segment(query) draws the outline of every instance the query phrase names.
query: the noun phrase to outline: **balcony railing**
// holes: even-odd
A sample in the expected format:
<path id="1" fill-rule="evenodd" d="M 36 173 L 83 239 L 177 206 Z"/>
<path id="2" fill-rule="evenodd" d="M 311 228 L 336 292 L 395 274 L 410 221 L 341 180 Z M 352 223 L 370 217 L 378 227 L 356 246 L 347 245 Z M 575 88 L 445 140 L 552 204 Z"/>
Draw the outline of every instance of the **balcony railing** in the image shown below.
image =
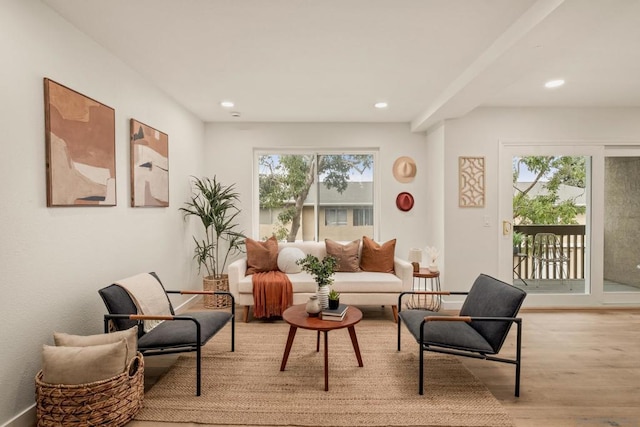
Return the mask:
<path id="1" fill-rule="evenodd" d="M 514 232 L 520 232 L 523 236 L 523 240 L 519 247 L 514 248 L 514 276 L 525 280 L 534 278 L 533 263 L 533 242 L 534 236 L 538 233 L 552 233 L 558 236 L 560 244 L 560 251 L 569 258 L 565 279 L 584 279 L 585 275 L 585 225 L 514 225 Z M 543 276 L 547 279 L 562 279 L 559 275 L 557 268 L 544 271 Z"/>

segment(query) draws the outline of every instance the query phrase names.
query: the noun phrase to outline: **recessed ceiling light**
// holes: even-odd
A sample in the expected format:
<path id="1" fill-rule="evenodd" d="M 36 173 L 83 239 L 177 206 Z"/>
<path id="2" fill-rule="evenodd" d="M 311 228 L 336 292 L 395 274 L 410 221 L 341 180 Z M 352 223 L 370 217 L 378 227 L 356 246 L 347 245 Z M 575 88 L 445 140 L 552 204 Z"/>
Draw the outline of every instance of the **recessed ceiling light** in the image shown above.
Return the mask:
<path id="1" fill-rule="evenodd" d="M 554 88 L 559 87 L 565 84 L 565 81 L 562 79 L 558 79 L 554 80 L 551 80 L 546 82 L 545 85 L 546 88 Z"/>
<path id="2" fill-rule="evenodd" d="M 383 109 L 388 107 L 388 103 L 383 101 L 379 102 L 376 102 L 374 105 L 374 107 L 379 109 Z"/>
<path id="3" fill-rule="evenodd" d="M 229 108 L 234 107 L 234 103 L 231 101 L 224 101 L 220 102 L 220 104 L 222 107 Z"/>

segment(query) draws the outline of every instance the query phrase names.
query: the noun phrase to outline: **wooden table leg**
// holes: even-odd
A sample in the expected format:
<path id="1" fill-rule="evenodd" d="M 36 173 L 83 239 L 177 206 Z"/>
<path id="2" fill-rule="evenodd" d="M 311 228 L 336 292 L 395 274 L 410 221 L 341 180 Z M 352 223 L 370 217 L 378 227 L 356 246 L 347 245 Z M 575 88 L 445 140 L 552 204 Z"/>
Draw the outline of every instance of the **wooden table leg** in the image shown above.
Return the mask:
<path id="1" fill-rule="evenodd" d="M 325 391 L 328 391 L 328 331 L 323 331 L 324 333 L 324 367 L 325 387 Z"/>
<path id="2" fill-rule="evenodd" d="M 320 332 L 318 329 L 317 334 L 317 342 L 316 351 L 319 352 L 320 350 Z"/>
<path id="3" fill-rule="evenodd" d="M 354 326 L 349 326 L 348 329 L 351 339 L 354 350 L 358 361 L 358 365 L 359 367 L 363 367 L 363 362 L 362 360 L 360 351 Z"/>
<path id="4" fill-rule="evenodd" d="M 296 334 L 297 329 L 298 328 L 294 326 L 290 326 L 287 342 L 286 344 L 282 362 L 281 365 L 280 371 L 284 371 L 286 366 L 291 348 Z"/>

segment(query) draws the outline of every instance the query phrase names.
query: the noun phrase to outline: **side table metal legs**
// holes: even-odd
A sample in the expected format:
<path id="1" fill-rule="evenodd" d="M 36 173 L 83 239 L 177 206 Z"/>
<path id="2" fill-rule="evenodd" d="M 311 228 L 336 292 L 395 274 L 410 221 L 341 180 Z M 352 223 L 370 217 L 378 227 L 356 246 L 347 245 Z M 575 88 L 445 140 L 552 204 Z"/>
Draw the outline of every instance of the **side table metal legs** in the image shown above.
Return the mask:
<path id="1" fill-rule="evenodd" d="M 413 284 L 412 291 L 429 291 L 440 292 L 441 290 L 439 272 L 432 272 L 427 269 L 421 268 L 418 272 L 414 272 Z M 407 308 L 412 309 L 424 309 L 432 311 L 440 311 L 442 300 L 442 295 L 412 295 L 410 299 L 406 304 Z"/>

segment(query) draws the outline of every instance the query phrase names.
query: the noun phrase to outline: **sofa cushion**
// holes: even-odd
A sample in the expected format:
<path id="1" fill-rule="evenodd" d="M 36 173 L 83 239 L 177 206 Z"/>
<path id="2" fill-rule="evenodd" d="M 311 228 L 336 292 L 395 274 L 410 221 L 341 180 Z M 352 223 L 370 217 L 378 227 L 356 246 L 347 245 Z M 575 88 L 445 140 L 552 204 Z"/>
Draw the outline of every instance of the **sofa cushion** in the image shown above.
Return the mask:
<path id="1" fill-rule="evenodd" d="M 302 267 L 296 263 L 297 261 L 305 257 L 305 253 L 301 249 L 293 247 L 286 247 L 282 248 L 278 254 L 277 262 L 278 268 L 281 272 L 292 274 L 299 273 L 302 271 Z"/>
<path id="2" fill-rule="evenodd" d="M 278 269 L 277 261 L 278 255 L 278 244 L 275 236 L 273 236 L 265 241 L 256 241 L 247 237 L 245 243 L 247 255 L 247 269 L 246 274 L 249 275 L 259 272 L 273 271 Z"/>
<path id="3" fill-rule="evenodd" d="M 334 276 L 334 282 L 330 287 L 338 292 L 353 293 L 398 293 L 402 292 L 402 280 L 398 277 L 391 273 L 365 272 L 360 271 L 356 273 L 340 272 L 336 272 Z M 288 275 L 292 285 L 294 293 L 315 293 L 317 290 L 317 284 L 311 275 L 305 272 Z M 238 282 L 238 292 L 242 294 L 253 294 L 252 276 L 246 276 Z"/>
<path id="4" fill-rule="evenodd" d="M 374 272 L 394 273 L 394 263 L 396 239 L 389 240 L 381 245 L 366 236 L 363 236 L 363 244 L 360 264 L 360 268 L 365 271 Z"/>
<path id="5" fill-rule="evenodd" d="M 359 252 L 360 246 L 360 239 L 344 244 L 329 239 L 325 239 L 326 251 L 328 256 L 334 257 L 337 261 L 337 265 L 336 272 L 357 272 L 361 271 L 360 266 Z"/>

